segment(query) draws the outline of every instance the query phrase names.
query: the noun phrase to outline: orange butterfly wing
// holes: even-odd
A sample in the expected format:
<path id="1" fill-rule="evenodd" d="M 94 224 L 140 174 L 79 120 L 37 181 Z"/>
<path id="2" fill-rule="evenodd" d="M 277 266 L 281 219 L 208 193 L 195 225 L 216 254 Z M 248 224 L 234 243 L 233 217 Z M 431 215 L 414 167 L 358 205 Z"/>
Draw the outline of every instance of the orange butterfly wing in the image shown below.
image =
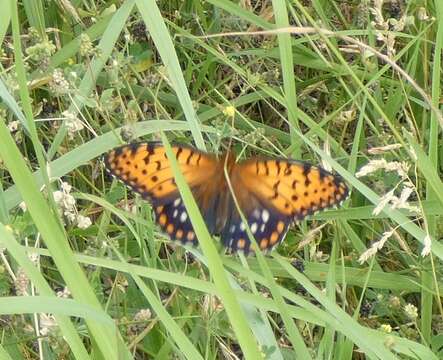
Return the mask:
<path id="1" fill-rule="evenodd" d="M 334 175 L 321 168 L 306 163 L 293 160 L 273 159 L 251 159 L 239 164 L 240 179 L 247 190 L 252 192 L 264 201 L 281 213 L 292 217 L 296 220 L 301 220 L 314 212 L 340 204 L 348 195 L 348 188 L 339 175 Z"/>
<path id="2" fill-rule="evenodd" d="M 134 143 L 116 148 L 108 153 L 104 158 L 105 166 L 110 173 L 143 197 L 150 200 L 155 208 L 156 220 L 162 228 L 172 239 L 181 241 L 185 243 L 190 242 L 195 243 L 196 239 L 192 226 L 181 198 L 164 148 L 160 142 L 150 142 L 146 143 Z M 178 145 L 172 147 L 181 171 L 194 194 L 203 192 L 200 189 L 205 187 L 215 175 L 218 161 L 215 156 L 207 154 L 185 145 Z"/>
<path id="3" fill-rule="evenodd" d="M 170 196 L 174 197 L 178 192 L 171 167 L 164 148 L 160 142 L 150 142 L 148 143 L 134 143 L 116 148 L 109 152 L 104 159 L 105 165 L 109 172 L 134 190 L 139 193 L 145 198 L 155 200 L 157 204 L 166 201 Z M 191 186 L 207 181 L 214 172 L 217 159 L 210 155 L 199 151 L 191 147 L 182 145 L 171 147 L 175 155 L 180 168 L 188 184 Z"/>
<path id="4" fill-rule="evenodd" d="M 249 227 L 259 246 L 263 250 L 270 250 L 280 242 L 284 237 L 290 224 L 294 221 L 298 221 L 315 212 L 331 207 L 340 203 L 348 196 L 348 188 L 340 177 L 332 174 L 321 168 L 293 160 L 253 158 L 237 164 L 232 171 L 231 180 L 239 205 L 247 220 Z M 245 228 L 236 209 L 234 209 L 222 235 L 222 241 L 228 248 L 249 252 L 250 244 Z"/>

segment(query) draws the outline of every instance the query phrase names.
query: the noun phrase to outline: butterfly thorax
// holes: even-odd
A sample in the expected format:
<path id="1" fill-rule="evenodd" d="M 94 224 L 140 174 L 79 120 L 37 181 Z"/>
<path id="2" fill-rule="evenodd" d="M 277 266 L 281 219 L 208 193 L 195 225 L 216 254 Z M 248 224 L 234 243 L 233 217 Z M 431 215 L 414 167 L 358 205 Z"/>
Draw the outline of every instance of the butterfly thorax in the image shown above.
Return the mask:
<path id="1" fill-rule="evenodd" d="M 216 165 L 208 176 L 210 180 L 196 186 L 193 190 L 194 196 L 199 199 L 200 207 L 206 210 L 205 218 L 209 220 L 208 225 L 214 232 L 219 233 L 220 231 L 225 225 L 228 215 L 229 210 L 232 205 L 232 198 L 226 175 L 231 179 L 236 162 L 235 161 L 235 156 L 232 152 L 227 152 L 220 157 L 216 163 Z"/>

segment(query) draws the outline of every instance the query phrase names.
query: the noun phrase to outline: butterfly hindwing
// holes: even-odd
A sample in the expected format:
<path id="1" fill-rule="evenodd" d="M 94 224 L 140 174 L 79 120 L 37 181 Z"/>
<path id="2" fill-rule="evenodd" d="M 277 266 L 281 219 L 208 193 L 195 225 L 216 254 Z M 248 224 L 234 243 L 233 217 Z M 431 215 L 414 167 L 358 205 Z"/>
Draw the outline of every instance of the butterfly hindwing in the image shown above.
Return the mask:
<path id="1" fill-rule="evenodd" d="M 253 216 L 248 217 L 248 225 L 254 238 L 259 248 L 264 251 L 270 251 L 283 239 L 288 229 L 288 227 L 291 221 L 285 217 L 280 217 L 278 213 L 274 213 L 270 215 L 267 222 L 265 223 L 262 218 L 263 214 L 270 214 L 268 210 L 267 209 L 257 210 L 257 212 L 262 214 L 257 217 Z M 240 218 L 233 218 L 229 222 L 221 236 L 221 240 L 224 246 L 232 252 L 238 251 L 242 251 L 247 255 L 251 249 L 251 242 L 246 231 L 246 227 Z"/>
<path id="2" fill-rule="evenodd" d="M 156 218 L 156 221 L 162 229 L 169 237 L 172 240 L 181 242 L 183 244 L 188 244 L 190 243 L 194 245 L 198 242 L 188 214 L 181 198 L 178 197 L 171 202 L 161 205 L 155 206 L 154 210 Z"/>
<path id="3" fill-rule="evenodd" d="M 245 197 L 241 195 L 237 197 L 241 209 L 246 220 L 251 233 L 255 239 L 259 248 L 264 251 L 268 251 L 275 247 L 284 237 L 292 220 L 292 218 L 276 210 L 275 208 L 266 206 L 252 194 L 242 193 L 246 195 L 247 203 L 244 202 Z M 232 208 L 227 222 L 221 235 L 221 240 L 224 246 L 232 252 L 238 251 L 242 251 L 247 255 L 251 249 L 251 242 L 247 233 L 247 229 L 240 216 L 236 207 Z"/>

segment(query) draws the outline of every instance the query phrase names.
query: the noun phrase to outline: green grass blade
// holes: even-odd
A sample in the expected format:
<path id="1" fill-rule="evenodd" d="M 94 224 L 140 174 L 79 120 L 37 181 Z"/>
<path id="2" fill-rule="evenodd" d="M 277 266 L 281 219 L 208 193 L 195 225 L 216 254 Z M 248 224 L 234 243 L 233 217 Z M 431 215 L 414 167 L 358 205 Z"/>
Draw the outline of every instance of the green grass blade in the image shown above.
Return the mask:
<path id="1" fill-rule="evenodd" d="M 4 1 L 2 5 L 3 5 L 2 11 L 0 14 L 0 44 L 2 43 L 5 35 L 10 23 L 11 17 L 11 12 L 10 5 L 9 1 Z"/>
<path id="2" fill-rule="evenodd" d="M 88 97 L 92 90 L 99 75 L 114 49 L 119 36 L 129 17 L 133 9 L 135 0 L 126 0 L 120 8 L 116 12 L 108 24 L 106 29 L 97 47 L 99 55 L 95 57 L 91 63 L 90 67 L 83 78 L 79 86 L 78 92 L 69 108 L 69 112 L 76 114 L 82 109 Z M 66 135 L 67 131 L 65 124 L 63 124 L 56 135 L 50 148 L 48 151 L 48 157 L 52 159 Z"/>
<path id="3" fill-rule="evenodd" d="M 206 149 L 201 132 L 200 124 L 193 107 L 192 102 L 183 77 L 183 72 L 180 66 L 174 46 L 157 4 L 156 0 L 137 0 L 136 3 L 142 17 L 151 35 L 168 73 L 172 86 L 176 93 L 182 107 L 186 119 L 189 124 L 196 146 L 202 150 Z"/>
<path id="4" fill-rule="evenodd" d="M 0 241 L 4 247 L 8 250 L 15 260 L 25 271 L 27 275 L 39 292 L 39 294 L 49 297 L 50 295 L 55 296 L 52 290 L 38 269 L 33 264 L 23 249 L 14 238 L 11 232 L 4 225 L 0 224 Z M 62 331 L 63 335 L 70 346 L 71 349 L 77 358 L 88 358 L 88 354 L 72 323 L 68 317 L 57 315 L 56 320 Z"/>
<path id="5" fill-rule="evenodd" d="M 288 113 L 288 120 L 292 128 L 300 130 L 297 115 L 297 98 L 295 82 L 294 65 L 291 38 L 291 34 L 287 33 L 277 35 L 282 71 L 284 96 Z M 284 28 L 289 26 L 289 22 L 286 1 L 282 0 L 272 0 L 276 28 Z M 293 154 L 295 158 L 299 158 L 301 153 L 300 148 L 300 142 L 293 132 L 291 130 L 291 137 L 294 151 Z"/>
<path id="6" fill-rule="evenodd" d="M 51 211 L 17 147 L 2 119 L 0 117 L 0 137 L 2 140 L 0 143 L 0 154 L 23 199 L 27 205 L 28 210 L 32 217 L 48 248 L 51 252 L 55 263 L 75 299 L 91 306 L 99 310 L 101 307 L 82 270 L 73 257 L 65 235 Z M 116 334 L 108 328 L 91 320 L 87 320 L 92 335 L 95 339 L 103 354 L 110 359 L 116 358 L 117 341 Z"/>
<path id="7" fill-rule="evenodd" d="M 96 312 L 96 309 L 71 299 L 67 299 L 54 297 L 40 296 L 16 296 L 12 297 L 0 297 L 0 315 L 19 314 L 48 313 L 62 315 L 66 317 L 71 316 L 79 317 L 92 320 L 104 326 L 115 328 L 115 325 L 111 318 L 103 313 Z"/>
<path id="8" fill-rule="evenodd" d="M 7 351 L 6 351 L 2 345 L 0 345 L 0 359 L 5 360 L 12 360 L 12 358 Z"/>

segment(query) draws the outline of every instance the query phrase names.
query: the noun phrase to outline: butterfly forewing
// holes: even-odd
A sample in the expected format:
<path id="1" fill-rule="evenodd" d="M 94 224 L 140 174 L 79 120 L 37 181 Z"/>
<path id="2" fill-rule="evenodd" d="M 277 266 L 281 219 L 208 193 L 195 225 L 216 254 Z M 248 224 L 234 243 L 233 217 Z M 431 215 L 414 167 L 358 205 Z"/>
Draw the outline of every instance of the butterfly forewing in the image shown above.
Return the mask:
<path id="1" fill-rule="evenodd" d="M 140 143 L 123 146 L 115 149 L 108 153 L 105 158 L 105 164 L 110 173 L 122 181 L 145 198 L 149 198 L 156 203 L 169 202 L 169 200 L 177 197 L 178 191 L 170 165 L 164 148 L 161 143 L 151 142 L 149 143 Z M 174 146 L 172 149 L 176 157 L 181 170 L 187 182 L 191 187 L 206 182 L 213 173 L 215 168 L 216 158 L 187 146 Z"/>
<path id="2" fill-rule="evenodd" d="M 348 195 L 348 188 L 340 177 L 332 174 L 321 168 L 304 163 L 291 160 L 274 160 L 252 159 L 239 164 L 238 169 L 241 181 L 246 190 L 252 192 L 265 204 L 280 213 L 291 217 L 295 220 L 301 220 L 308 215 L 341 203 Z"/>

